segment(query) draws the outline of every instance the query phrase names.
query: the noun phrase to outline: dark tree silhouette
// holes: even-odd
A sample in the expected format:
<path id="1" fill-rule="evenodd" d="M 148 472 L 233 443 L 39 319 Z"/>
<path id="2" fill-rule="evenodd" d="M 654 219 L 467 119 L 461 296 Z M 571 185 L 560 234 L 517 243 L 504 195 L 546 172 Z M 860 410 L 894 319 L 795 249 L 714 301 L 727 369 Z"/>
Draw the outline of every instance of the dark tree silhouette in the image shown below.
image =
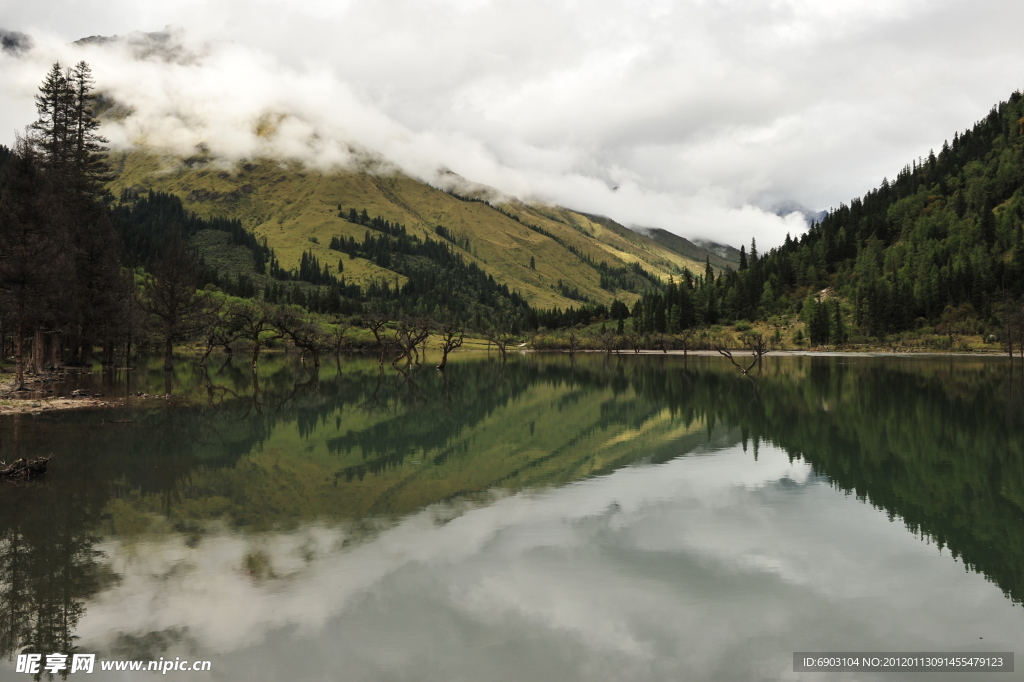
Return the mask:
<path id="1" fill-rule="evenodd" d="M 143 307 L 155 320 L 159 335 L 162 339 L 165 359 L 164 370 L 170 372 L 173 368 L 173 346 L 175 342 L 186 339 L 203 330 L 210 322 L 207 312 L 211 305 L 208 296 L 198 292 L 195 287 L 198 263 L 195 255 L 176 235 L 172 235 L 164 256 L 154 269 L 154 273 L 148 278 L 143 294 Z"/>

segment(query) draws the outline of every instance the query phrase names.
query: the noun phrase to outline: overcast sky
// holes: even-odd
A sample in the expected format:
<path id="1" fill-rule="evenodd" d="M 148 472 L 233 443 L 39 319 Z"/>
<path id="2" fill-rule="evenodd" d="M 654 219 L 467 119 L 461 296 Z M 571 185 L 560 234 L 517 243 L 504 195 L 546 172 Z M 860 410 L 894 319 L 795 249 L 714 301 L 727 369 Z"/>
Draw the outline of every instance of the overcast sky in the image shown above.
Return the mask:
<path id="1" fill-rule="evenodd" d="M 143 141 L 181 151 L 203 141 L 225 158 L 267 153 L 325 165 L 346 164 L 350 146 L 376 150 L 405 170 L 430 181 L 440 166 L 522 198 L 546 200 L 638 224 L 739 245 L 756 236 L 763 249 L 802 229 L 800 216 L 776 217 L 788 207 L 819 211 L 861 194 L 980 118 L 1024 82 L 1024 2 L 939 0 L 610 1 L 606 0 L 404 0 L 346 1 L 220 0 L 145 2 L 134 0 L 0 0 L 0 28 L 30 34 L 36 47 L 22 55 L 0 54 L 0 142 L 7 144 L 34 116 L 31 97 L 50 61 L 86 58 L 93 66 L 99 86 L 135 108 L 136 116 L 106 133 L 116 145 Z M 192 64 L 140 61 L 122 49 L 68 50 L 66 43 L 85 36 L 162 30 L 168 24 L 179 28 L 174 38 L 200 57 Z M 253 134 L 259 120 L 276 122 L 275 134 L 260 139 Z"/>

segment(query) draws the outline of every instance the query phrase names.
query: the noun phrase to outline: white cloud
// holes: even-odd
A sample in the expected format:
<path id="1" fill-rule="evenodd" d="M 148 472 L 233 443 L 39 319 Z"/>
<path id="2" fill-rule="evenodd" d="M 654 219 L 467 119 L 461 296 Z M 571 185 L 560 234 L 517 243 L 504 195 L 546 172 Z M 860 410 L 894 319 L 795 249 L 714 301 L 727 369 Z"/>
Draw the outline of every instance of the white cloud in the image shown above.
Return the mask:
<path id="1" fill-rule="evenodd" d="M 51 58 L 77 59 L 65 44 L 79 37 L 182 25 L 186 42 L 212 45 L 201 66 L 134 61 L 112 50 L 87 50 L 100 84 L 135 106 L 139 118 L 111 136 L 122 142 L 144 135 L 151 141 L 188 147 L 201 140 L 225 155 L 280 154 L 345 163 L 351 143 L 376 150 L 409 172 L 429 179 L 439 165 L 515 195 L 548 200 L 638 224 L 739 244 L 754 236 L 764 247 L 801 228 L 798 220 L 772 215 L 780 205 L 823 209 L 860 194 L 979 118 L 1020 84 L 1017 66 L 1024 54 L 1014 28 L 1024 19 L 1020 3 L 906 0 L 848 3 L 808 0 L 702 2 L 537 0 L 513 2 L 443 0 L 285 3 L 279 0 L 147 3 L 56 0 L 5 8 L 3 28 L 31 33 L 39 47 L 24 59 L 0 55 L 0 130 L 13 131 L 32 119 L 31 95 Z M 248 132 L 266 112 L 290 113 L 274 140 L 256 139 Z"/>
<path id="2" fill-rule="evenodd" d="M 808 465 L 765 443 L 756 464 L 738 445 L 653 466 L 636 466 L 555 489 L 503 496 L 476 505 L 434 505 L 403 519 L 364 542 L 343 548 L 344 530 L 315 525 L 291 533 L 207 535 L 195 549 L 174 535 L 128 543 L 112 540 L 102 546 L 121 580 L 89 601 L 77 631 L 83 648 L 109 655 L 119 631 L 142 639 L 152 632 L 185 632 L 196 649 L 188 658 L 213 658 L 215 675 L 235 679 L 332 679 L 343 669 L 345 679 L 490 680 L 559 680 L 792 679 L 792 650 L 942 651 L 964 646 L 965 633 L 984 635 L 989 650 L 1010 650 L 1024 618 L 996 586 L 890 520 L 885 513 L 816 479 Z M 241 570 L 246 553 L 261 550 L 278 578 L 256 583 Z"/>

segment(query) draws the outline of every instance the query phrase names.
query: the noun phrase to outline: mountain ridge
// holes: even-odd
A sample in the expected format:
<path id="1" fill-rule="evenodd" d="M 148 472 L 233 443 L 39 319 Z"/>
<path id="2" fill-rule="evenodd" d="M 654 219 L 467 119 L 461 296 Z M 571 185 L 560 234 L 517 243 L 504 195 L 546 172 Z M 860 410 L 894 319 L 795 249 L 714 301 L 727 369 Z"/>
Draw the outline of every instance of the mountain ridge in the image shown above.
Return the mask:
<path id="1" fill-rule="evenodd" d="M 297 265 L 303 253 L 311 253 L 334 269 L 340 255 L 329 248 L 333 238 L 362 240 L 367 226 L 346 219 L 351 210 L 405 226 L 413 236 L 435 239 L 441 230 L 452 237 L 452 245 L 468 263 L 473 263 L 539 308 L 568 308 L 587 302 L 609 304 L 618 299 L 630 304 L 649 288 L 642 272 L 663 283 L 686 272 L 701 273 L 708 257 L 719 270 L 730 266 L 727 261 L 703 250 L 682 253 L 610 219 L 554 205 L 530 204 L 460 177 L 459 190 L 438 188 L 396 170 L 388 173 L 346 170 L 322 171 L 296 163 L 265 159 L 229 164 L 201 153 L 185 159 L 138 148 L 110 156 L 116 176 L 109 186 L 116 197 L 124 190 L 165 192 L 179 197 L 186 208 L 200 216 L 236 218 L 260 239 L 266 239 L 286 269 Z M 365 285 L 381 280 L 402 283 L 405 278 L 373 261 L 356 257 L 342 263 L 347 282 Z"/>

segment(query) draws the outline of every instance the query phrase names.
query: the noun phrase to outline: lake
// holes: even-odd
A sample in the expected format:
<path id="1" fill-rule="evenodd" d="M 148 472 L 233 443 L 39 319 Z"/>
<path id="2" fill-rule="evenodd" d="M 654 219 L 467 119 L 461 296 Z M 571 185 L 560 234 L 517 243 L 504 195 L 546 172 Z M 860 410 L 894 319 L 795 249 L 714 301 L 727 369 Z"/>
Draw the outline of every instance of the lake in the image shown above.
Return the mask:
<path id="1" fill-rule="evenodd" d="M 794 651 L 1024 652 L 1024 374 L 1001 357 L 771 357 L 748 379 L 719 357 L 511 355 L 506 365 L 482 354 L 455 354 L 444 375 L 428 365 L 399 372 L 362 357 L 327 361 L 317 374 L 293 356 L 267 355 L 255 382 L 245 362 L 213 362 L 207 372 L 182 359 L 176 367 L 173 404 L 0 417 L 0 460 L 54 454 L 44 480 L 0 486 L 0 680 L 29 679 L 15 668 L 18 653 L 95 653 L 94 679 L 136 679 L 142 674 L 99 670 L 106 660 L 210 661 L 210 672 L 169 671 L 168 680 L 599 681 L 863 679 L 863 673 L 794 673 Z M 84 378 L 107 396 L 163 392 L 164 376 L 155 362 L 134 373 Z M 1018 673 L 945 675 L 945 679 L 1024 679 Z M 872 673 L 869 680 L 921 679 L 918 673 Z"/>

